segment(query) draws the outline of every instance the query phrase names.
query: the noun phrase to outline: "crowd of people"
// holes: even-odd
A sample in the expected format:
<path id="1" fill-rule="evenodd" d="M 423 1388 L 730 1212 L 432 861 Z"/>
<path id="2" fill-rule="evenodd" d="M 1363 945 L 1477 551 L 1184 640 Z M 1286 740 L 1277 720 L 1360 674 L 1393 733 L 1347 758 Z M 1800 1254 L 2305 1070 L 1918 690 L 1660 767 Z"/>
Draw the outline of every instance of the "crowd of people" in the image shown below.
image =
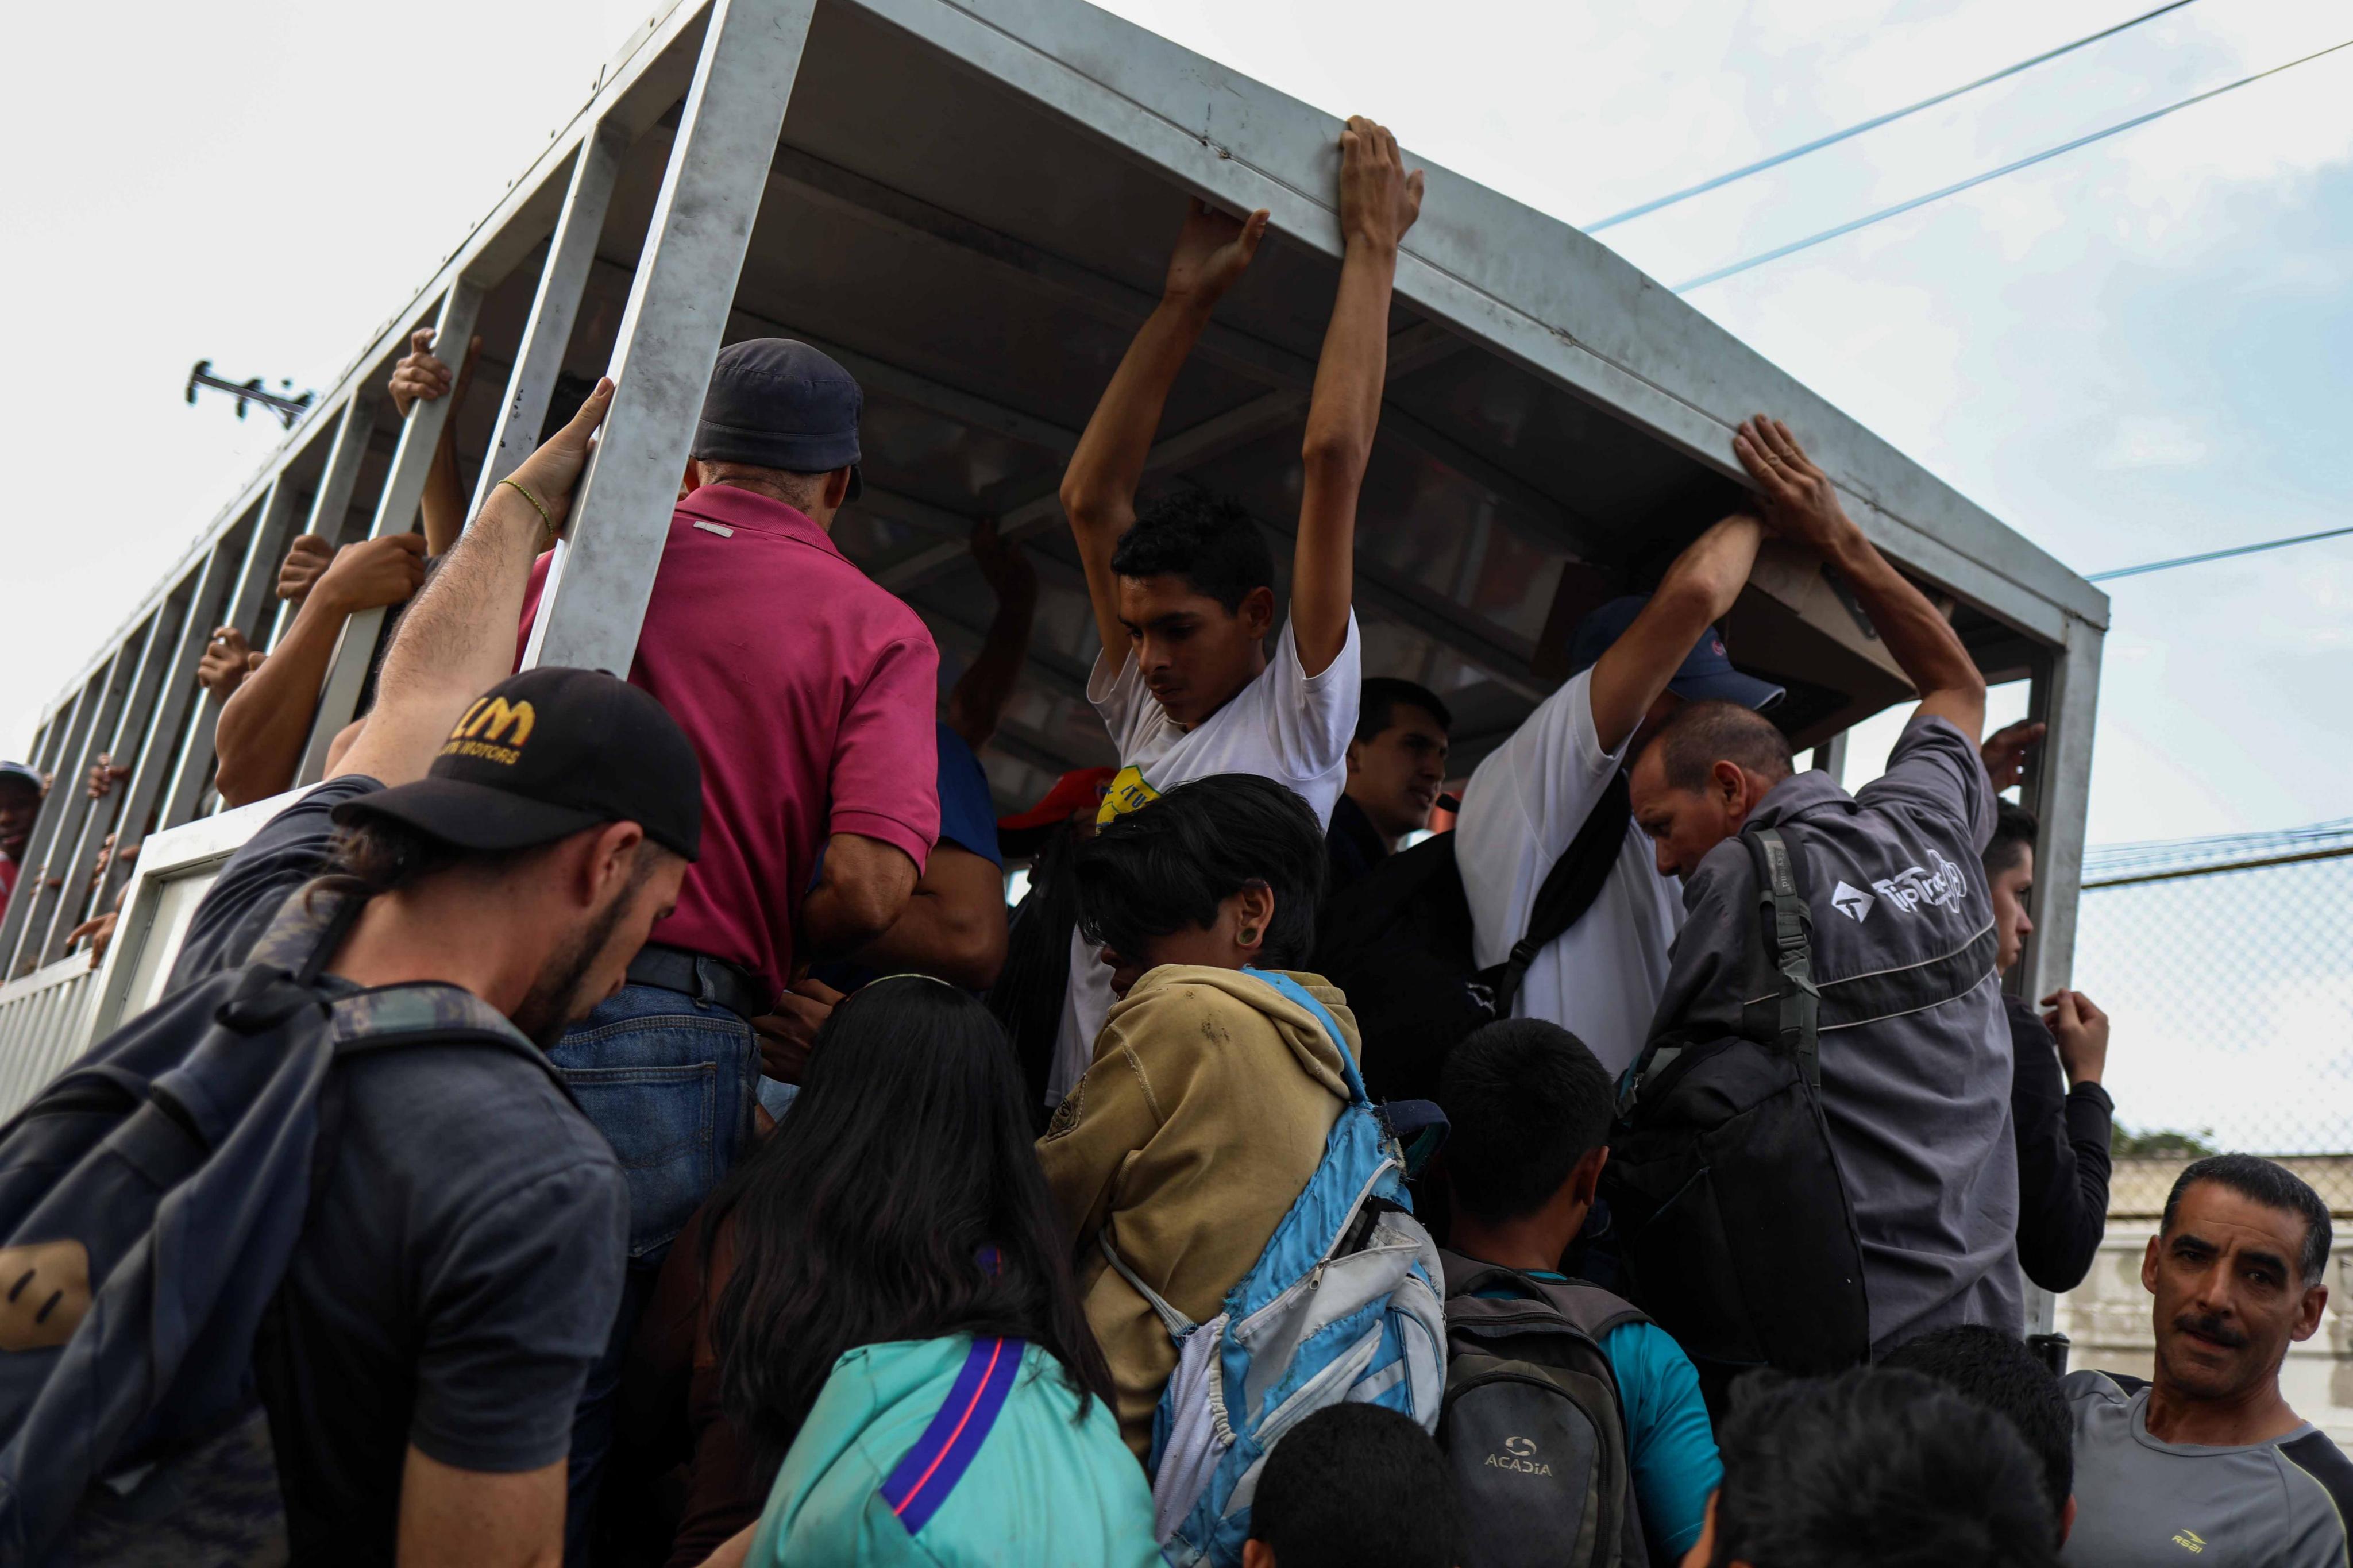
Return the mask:
<path id="1" fill-rule="evenodd" d="M 1449 796 L 1449 706 L 1410 680 L 1366 676 L 1351 581 L 1357 501 L 1380 415 L 1395 258 L 1423 195 L 1385 129 L 1356 119 L 1341 140 L 1342 268 L 1306 417 L 1287 606 L 1262 529 L 1237 504 L 1143 485 L 1169 390 L 1268 224 L 1191 206 L 1165 286 L 1074 449 L 1061 491 L 1103 648 L 1087 685 L 1118 759 L 1000 818 L 977 760 L 1018 677 L 1037 595 L 1027 557 L 984 528 L 973 546 L 998 604 L 987 645 L 946 695 L 924 622 L 843 557 L 829 531 L 860 490 L 860 386 L 808 344 L 754 339 L 720 353 L 629 674 L 518 666 L 613 384 L 600 382 L 467 520 L 454 447 L 437 458 L 421 531 L 342 547 L 299 540 L 280 578 L 290 619 L 264 653 L 225 626 L 205 660 L 226 803 L 292 785 L 335 639 L 358 608 L 400 606 L 326 773 L 236 852 L 190 919 L 163 1000 L 72 1067 L 0 1135 L 0 1557 L 34 1563 L 1397 1564 L 2117 1564 L 2194 1555 L 2297 1568 L 2346 1562 L 2353 1466 L 2282 1397 L 2283 1358 L 2319 1327 L 2332 1228 L 2326 1206 L 2279 1164 L 2226 1154 L 2183 1170 L 2142 1265 L 2156 1345 L 2152 1377 L 2058 1369 L 2025 1341 L 2024 1287 L 2079 1284 L 2105 1225 L 2107 1017 L 2083 994 L 2006 994 L 2030 922 L 2036 824 L 2006 798 L 2041 726 L 1983 737 L 1987 686 L 1943 614 L 1871 545 L 1787 426 L 1759 415 L 1734 437 L 1751 498 L 1573 636 L 1570 677 Z M 1768 682 L 1739 668 L 1717 629 L 1768 536 L 1833 567 L 1920 696 L 1883 776 L 1854 793 L 1795 765 Z M 0 765 L 0 855 L 21 855 L 45 781 Z M 420 335 L 394 381 L 401 406 L 464 391 Z M 1029 892 L 1008 911 L 1006 860 L 1029 864 Z"/>

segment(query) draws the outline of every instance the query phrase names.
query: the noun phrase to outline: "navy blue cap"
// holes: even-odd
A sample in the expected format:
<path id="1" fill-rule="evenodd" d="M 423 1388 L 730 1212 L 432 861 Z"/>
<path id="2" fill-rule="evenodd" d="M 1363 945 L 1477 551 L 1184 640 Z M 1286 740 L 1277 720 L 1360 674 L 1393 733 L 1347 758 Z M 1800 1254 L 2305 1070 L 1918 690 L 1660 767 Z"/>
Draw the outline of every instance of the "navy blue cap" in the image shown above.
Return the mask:
<path id="1" fill-rule="evenodd" d="M 14 762 L 0 762 L 0 781 L 14 780 L 27 786 L 37 795 L 43 790 L 42 775 L 38 771 L 25 763 Z"/>
<path id="2" fill-rule="evenodd" d="M 1764 710 L 1782 700 L 1785 689 L 1738 672 L 1733 666 L 1720 635 L 1711 626 L 1705 630 L 1668 684 L 1668 689 L 1688 700 L 1727 700 L 1755 710 Z M 1572 673 L 1591 668 L 1628 628 L 1649 601 L 1649 595 L 1628 595 L 1606 603 L 1581 619 L 1572 637 L 1570 649 Z"/>
<path id="3" fill-rule="evenodd" d="M 798 341 L 767 338 L 732 343 L 718 353 L 691 454 L 696 460 L 739 463 L 812 474 L 849 467 L 849 500 L 862 492 L 859 430 L 863 394 L 855 379 L 828 355 Z"/>

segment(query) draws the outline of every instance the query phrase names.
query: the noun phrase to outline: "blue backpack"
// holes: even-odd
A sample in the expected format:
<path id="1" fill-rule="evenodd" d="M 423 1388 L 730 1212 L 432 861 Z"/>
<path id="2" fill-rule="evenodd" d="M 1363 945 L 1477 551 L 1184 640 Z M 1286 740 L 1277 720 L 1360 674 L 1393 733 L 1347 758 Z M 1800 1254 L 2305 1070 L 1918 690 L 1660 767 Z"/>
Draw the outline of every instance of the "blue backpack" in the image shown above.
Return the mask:
<path id="1" fill-rule="evenodd" d="M 1366 1093 L 1361 1075 L 1333 1017 L 1305 989 L 1282 973 L 1247 971 L 1315 1016 L 1338 1049 L 1351 1100 L 1334 1125 L 1319 1166 L 1250 1271 L 1228 1292 L 1219 1315 L 1198 1325 L 1186 1319 L 1128 1268 L 1103 1238 L 1108 1259 L 1157 1311 L 1178 1346 L 1179 1361 L 1156 1408 L 1151 1459 L 1155 1534 L 1170 1564 L 1238 1564 L 1264 1458 L 1289 1429 L 1318 1409 L 1345 1402 L 1366 1402 L 1401 1412 L 1435 1431 L 1446 1384 L 1446 1332 L 1438 1249 L 1409 1207 L 1403 1152 Z"/>
<path id="2" fill-rule="evenodd" d="M 249 1421 L 255 1405 L 251 1348 L 301 1231 L 313 1185 L 322 1087 L 334 1062 L 353 1054 L 418 1044 L 481 1043 L 545 1059 L 495 1010 L 455 986 L 420 985 L 364 991 L 316 973 L 363 900 L 348 899 L 295 973 L 262 960 L 197 982 L 118 1029 L 53 1081 L 0 1131 L 0 1563 L 35 1563 L 59 1549 L 101 1480 L 117 1495 Z"/>

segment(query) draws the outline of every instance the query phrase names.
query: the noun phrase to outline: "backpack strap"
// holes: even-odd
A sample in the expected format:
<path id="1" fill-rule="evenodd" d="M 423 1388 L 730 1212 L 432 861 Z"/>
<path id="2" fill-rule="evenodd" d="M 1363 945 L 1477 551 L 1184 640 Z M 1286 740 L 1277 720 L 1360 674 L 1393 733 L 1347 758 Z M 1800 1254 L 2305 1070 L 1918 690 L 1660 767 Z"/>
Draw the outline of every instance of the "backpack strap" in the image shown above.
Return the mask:
<path id="1" fill-rule="evenodd" d="M 1369 1098 L 1354 1055 L 1335 1020 L 1327 1008 L 1302 985 L 1283 973 L 1246 967 L 1240 972 L 1262 982 L 1312 1015 L 1333 1043 L 1343 1063 L 1343 1076 L 1355 1105 L 1370 1107 Z"/>
<path id="2" fill-rule="evenodd" d="M 1097 1232 L 1098 1246 L 1110 1265 L 1154 1310 L 1175 1342 L 1181 1345 L 1198 1325 L 1187 1318 L 1142 1279 L 1117 1252 L 1111 1240 L 1107 1228 Z"/>
<path id="3" fill-rule="evenodd" d="M 1511 1286 L 1523 1298 L 1541 1303 L 1598 1344 L 1608 1332 L 1626 1323 L 1652 1321 L 1641 1310 L 1603 1288 L 1584 1280 L 1550 1281 L 1533 1279 L 1522 1271 L 1472 1258 L 1451 1250 L 1441 1250 L 1440 1258 L 1445 1279 L 1445 1298 L 1450 1306 L 1461 1299 L 1477 1297 L 1480 1290 L 1499 1284 Z"/>
<path id="4" fill-rule="evenodd" d="M 1781 977 L 1778 1036 L 1778 1046 L 1797 1061 L 1810 1088 L 1820 1092 L 1819 1038 L 1820 993 L 1811 975 L 1810 909 L 1798 884 L 1794 853 L 1777 828 L 1757 826 L 1744 834 L 1756 867 L 1759 903 L 1770 958 Z"/>
<path id="5" fill-rule="evenodd" d="M 1490 984 L 1496 1018 L 1510 1016 L 1519 987 L 1535 955 L 1577 923 L 1598 898 L 1614 867 L 1631 816 L 1630 788 L 1623 769 L 1614 771 L 1571 843 L 1549 870 L 1534 900 L 1529 926 Z"/>

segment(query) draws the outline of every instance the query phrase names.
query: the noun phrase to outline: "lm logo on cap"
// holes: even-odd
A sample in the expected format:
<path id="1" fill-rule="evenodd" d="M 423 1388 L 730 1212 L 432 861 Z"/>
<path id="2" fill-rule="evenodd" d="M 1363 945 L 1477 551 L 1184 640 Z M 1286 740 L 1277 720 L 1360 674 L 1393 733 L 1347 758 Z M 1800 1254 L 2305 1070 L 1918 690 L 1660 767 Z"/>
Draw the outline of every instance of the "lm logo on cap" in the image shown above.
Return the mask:
<path id="1" fill-rule="evenodd" d="M 535 713 L 528 700 L 510 704 L 503 697 L 492 696 L 479 699 L 460 719 L 439 753 L 443 756 L 476 757 L 510 766 L 516 763 L 535 725 Z M 512 744 L 505 743 L 512 730 Z"/>

